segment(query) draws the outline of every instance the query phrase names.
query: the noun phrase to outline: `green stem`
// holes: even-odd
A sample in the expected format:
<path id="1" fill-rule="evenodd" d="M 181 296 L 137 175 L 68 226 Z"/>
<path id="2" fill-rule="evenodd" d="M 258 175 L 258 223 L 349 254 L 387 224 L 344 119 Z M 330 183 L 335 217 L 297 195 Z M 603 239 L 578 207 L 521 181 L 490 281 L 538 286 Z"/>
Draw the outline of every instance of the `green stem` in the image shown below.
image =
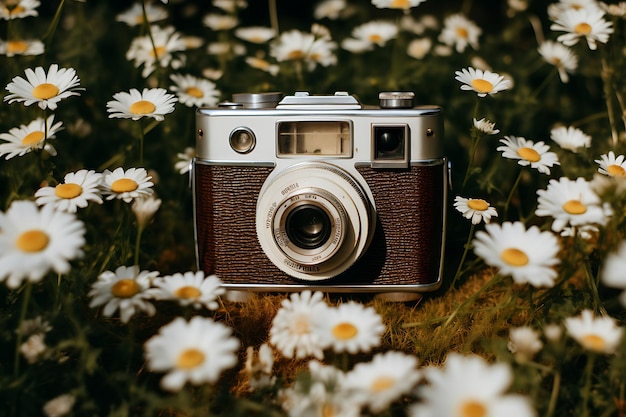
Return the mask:
<path id="1" fill-rule="evenodd" d="M 276 36 L 280 35 L 279 34 L 279 26 L 277 8 L 276 0 L 269 0 L 268 2 L 269 10 L 269 14 L 271 27 L 274 31 Z"/>
<path id="2" fill-rule="evenodd" d="M 143 166 L 144 152 L 144 140 L 145 136 L 144 129 L 145 128 L 144 123 L 145 123 L 143 118 L 141 118 L 139 123 L 140 127 L 140 135 L 139 140 L 140 144 L 139 148 L 139 162 L 140 166 Z"/>
<path id="3" fill-rule="evenodd" d="M 481 138 L 480 134 L 476 128 L 472 125 L 470 129 L 472 141 L 472 145 L 469 153 L 468 164 L 465 174 L 465 176 L 462 184 L 462 188 L 464 188 L 469 178 L 471 169 L 473 165 L 475 157 L 479 142 Z M 479 101 L 477 100 L 474 107 L 473 119 L 476 119 L 477 117 L 479 105 Z"/>
<path id="4" fill-rule="evenodd" d="M 518 186 L 521 180 L 523 171 L 521 168 L 517 177 L 509 193 L 504 206 L 503 214 L 503 218 L 506 219 L 509 207 L 513 194 L 515 193 Z"/>
<path id="5" fill-rule="evenodd" d="M 44 35 L 42 36 L 42 40 L 44 40 L 48 41 L 48 37 L 50 37 L 50 41 L 57 27 L 60 20 L 61 13 L 65 2 L 65 0 L 61 0 L 53 18 L 53 19 Z M 46 47 L 46 51 L 48 49 L 47 45 Z"/>
<path id="6" fill-rule="evenodd" d="M 25 319 L 32 292 L 32 283 L 29 281 L 27 281 L 24 288 L 24 292 L 23 297 L 21 310 L 20 312 L 18 329 L 20 329 Z M 21 331 L 18 331 L 16 339 L 16 345 L 14 357 L 14 376 L 16 379 L 19 375 L 20 356 L 20 349 L 22 342 L 23 335 Z"/>
<path id="7" fill-rule="evenodd" d="M 589 417 L 589 402 L 591 394 L 591 387 L 593 372 L 595 361 L 596 355 L 592 353 L 588 356 L 588 360 L 585 369 L 585 384 L 582 391 L 583 408 L 582 413 L 582 417 Z"/>
<path id="8" fill-rule="evenodd" d="M 475 229 L 475 226 L 472 222 L 470 229 L 467 240 L 464 246 L 464 251 L 457 269 L 453 279 L 450 287 L 453 289 L 457 280 L 462 272 L 462 268 L 464 264 L 466 257 L 470 247 L 471 241 L 473 237 Z"/>
<path id="9" fill-rule="evenodd" d="M 139 225 L 138 228 L 136 236 L 135 244 L 134 257 L 134 264 L 135 266 L 136 264 L 139 269 L 139 264 L 140 244 L 143 231 L 143 227 Z"/>
<path id="10" fill-rule="evenodd" d="M 561 379 L 561 372 L 559 371 L 555 373 L 552 386 L 552 389 L 548 406 L 548 409 L 545 417 L 552 417 L 555 411 L 560 389 Z"/>

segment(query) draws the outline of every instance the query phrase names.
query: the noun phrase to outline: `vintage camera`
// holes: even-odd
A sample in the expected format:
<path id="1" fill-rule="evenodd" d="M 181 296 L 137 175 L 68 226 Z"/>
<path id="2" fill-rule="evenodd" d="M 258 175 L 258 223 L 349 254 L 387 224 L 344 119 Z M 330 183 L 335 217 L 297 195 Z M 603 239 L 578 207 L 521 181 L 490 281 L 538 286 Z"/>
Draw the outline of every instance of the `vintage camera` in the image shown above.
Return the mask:
<path id="1" fill-rule="evenodd" d="M 363 292 L 406 294 L 407 298 L 440 287 L 442 277 L 448 182 L 448 164 L 443 152 L 443 120 L 441 108 L 436 106 L 413 106 L 414 94 L 410 92 L 382 92 L 379 107 L 363 106 L 356 97 L 342 91 L 331 95 L 310 95 L 304 91 L 288 96 L 279 93 L 234 94 L 231 102 L 224 102 L 213 108 L 202 108 L 197 111 L 197 155 L 192 164 L 191 177 L 194 200 L 195 235 L 198 266 L 208 274 L 216 274 L 230 290 L 293 291 L 313 289 L 331 292 Z"/>

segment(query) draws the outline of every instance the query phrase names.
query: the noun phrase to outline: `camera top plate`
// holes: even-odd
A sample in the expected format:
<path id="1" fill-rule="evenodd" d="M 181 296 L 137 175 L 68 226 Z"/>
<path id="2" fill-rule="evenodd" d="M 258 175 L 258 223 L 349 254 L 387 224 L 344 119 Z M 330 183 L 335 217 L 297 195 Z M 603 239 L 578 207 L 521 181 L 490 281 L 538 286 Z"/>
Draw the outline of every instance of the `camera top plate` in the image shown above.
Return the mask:
<path id="1" fill-rule="evenodd" d="M 307 92 L 300 91 L 291 96 L 286 96 L 280 101 L 276 107 L 278 109 L 317 109 L 321 108 L 336 109 L 361 109 L 362 107 L 361 103 L 353 96 L 344 91 L 335 92 L 334 95 L 311 95 Z"/>

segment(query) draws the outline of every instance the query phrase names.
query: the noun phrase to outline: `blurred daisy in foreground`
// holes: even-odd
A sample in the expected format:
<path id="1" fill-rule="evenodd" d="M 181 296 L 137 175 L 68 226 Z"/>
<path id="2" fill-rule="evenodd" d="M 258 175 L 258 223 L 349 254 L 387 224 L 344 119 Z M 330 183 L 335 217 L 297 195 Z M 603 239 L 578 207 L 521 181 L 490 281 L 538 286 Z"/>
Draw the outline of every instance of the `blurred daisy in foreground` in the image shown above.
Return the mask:
<path id="1" fill-rule="evenodd" d="M 18 76 L 14 77 L 11 82 L 7 85 L 6 90 L 11 92 L 3 99 L 11 104 L 15 102 L 24 103 L 25 107 L 35 103 L 43 110 L 48 109 L 55 110 L 59 102 L 63 99 L 72 96 L 80 95 L 79 88 L 80 81 L 73 68 L 63 68 L 59 69 L 58 64 L 52 64 L 49 68 L 47 74 L 43 67 L 37 67 L 33 70 L 29 68 L 25 70 L 26 79 Z"/>
<path id="2" fill-rule="evenodd" d="M 57 153 L 54 147 L 47 141 L 54 138 L 57 132 L 63 129 L 62 122 L 54 123 L 54 115 L 50 115 L 44 123 L 44 118 L 38 118 L 34 120 L 27 125 L 21 125 L 20 127 L 10 129 L 8 133 L 0 133 L 0 140 L 6 141 L 6 143 L 0 143 L 0 157 L 3 156 L 8 160 L 16 156 L 22 156 L 34 150 L 39 150 L 43 149 L 51 155 L 55 156 Z"/>
<path id="3" fill-rule="evenodd" d="M 345 40 L 342 44 L 342 48 L 355 52 L 359 52 L 372 49 L 376 45 L 382 47 L 390 40 L 395 38 L 398 33 L 398 29 L 397 25 L 391 22 L 378 20 L 380 21 L 373 21 L 357 26 L 351 33 L 352 39 Z M 354 49 L 349 48 L 353 45 L 359 45 L 359 47 Z"/>
<path id="4" fill-rule="evenodd" d="M 455 72 L 456 76 L 455 79 L 462 83 L 461 90 L 470 91 L 475 91 L 479 97 L 484 97 L 488 94 L 493 95 L 501 91 L 509 89 L 512 85 L 511 81 L 496 73 L 486 70 L 477 69 L 470 67 Z"/>
<path id="5" fill-rule="evenodd" d="M 146 35 L 137 37 L 133 39 L 126 54 L 126 59 L 133 62 L 136 68 L 143 66 L 142 75 L 145 79 L 154 71 L 157 65 L 163 68 L 171 67 L 173 69 L 181 68 L 185 62 L 185 57 L 176 53 L 184 51 L 188 48 L 185 40 L 180 33 L 177 32 L 173 26 L 162 27 L 155 25 L 150 26 L 151 36 Z"/>
<path id="6" fill-rule="evenodd" d="M 579 316 L 567 318 L 564 323 L 568 335 L 577 341 L 586 350 L 597 353 L 611 354 L 615 353 L 620 343 L 623 332 L 623 328 L 619 327 L 616 320 L 607 316 L 595 317 L 591 310 L 583 310 Z"/>
<path id="7" fill-rule="evenodd" d="M 471 219 L 472 224 L 478 224 L 482 221 L 489 223 L 492 217 L 498 217 L 497 210 L 486 201 L 482 199 L 465 198 L 460 196 L 455 197 L 454 207 L 467 219 Z"/>
<path id="8" fill-rule="evenodd" d="M 98 276 L 97 281 L 92 284 L 88 296 L 92 298 L 89 307 L 95 308 L 103 306 L 102 314 L 106 317 L 112 317 L 115 312 L 119 310 L 121 321 L 126 324 L 137 311 L 141 311 L 152 317 L 156 312 L 156 308 L 148 300 L 154 298 L 154 291 L 151 287 L 153 280 L 160 274 L 155 271 L 139 271 L 139 267 L 135 265 L 130 267 L 120 266 L 114 271 L 105 271 Z"/>
<path id="9" fill-rule="evenodd" d="M 520 327 L 512 328 L 509 331 L 509 338 L 507 346 L 510 352 L 514 354 L 516 359 L 521 362 L 525 362 L 531 360 L 535 354 L 539 352 L 543 348 L 543 344 L 540 339 L 540 333 L 528 326 L 524 326 Z"/>
<path id="10" fill-rule="evenodd" d="M 259 44 L 263 44 L 267 42 L 271 39 L 276 35 L 275 31 L 272 28 L 259 26 L 254 26 L 250 27 L 241 27 L 236 29 L 234 33 L 237 37 L 248 42 Z"/>
<path id="11" fill-rule="evenodd" d="M 462 53 L 468 45 L 475 50 L 479 49 L 478 39 L 482 32 L 481 28 L 461 14 L 454 14 L 444 19 L 444 26 L 439 36 L 438 40 L 444 44 L 451 47 L 454 46 L 458 53 Z"/>
<path id="12" fill-rule="evenodd" d="M 39 40 L 14 40 L 6 41 L 0 40 L 0 54 L 8 57 L 19 56 L 28 56 L 43 55 L 45 48 L 43 43 Z"/>
<path id="13" fill-rule="evenodd" d="M 144 88 L 142 92 L 134 88 L 127 92 L 119 92 L 113 95 L 114 100 L 107 102 L 107 111 L 110 113 L 108 118 L 130 118 L 137 121 L 143 117 L 151 117 L 158 121 L 164 120 L 164 115 L 174 112 L 175 104 L 178 100 L 176 96 L 168 93 L 164 88 L 154 88 L 152 89 Z"/>
<path id="14" fill-rule="evenodd" d="M 328 307 L 324 301 L 322 292 L 312 292 L 307 290 L 300 293 L 292 293 L 289 298 L 283 301 L 272 322 L 269 334 L 271 344 L 275 346 L 285 357 L 298 359 L 313 356 L 319 359 L 324 358 L 319 336 L 315 331 L 315 321 L 320 315 L 322 311 Z"/>
<path id="15" fill-rule="evenodd" d="M 443 366 L 439 367 L 432 366 L 425 369 L 424 373 L 428 383 L 418 391 L 421 402 L 411 407 L 408 414 L 409 417 L 434 417 L 439 416 L 462 417 L 485 416 L 531 417 L 537 416 L 530 399 L 518 394 L 507 394 L 506 392 L 511 386 L 514 375 L 512 370 L 509 366 L 502 363 L 491 364 L 481 357 L 473 355 L 467 357 L 457 353 L 449 353 Z"/>
<path id="16" fill-rule="evenodd" d="M 122 167 L 118 167 L 114 171 L 104 170 L 103 175 L 102 188 L 107 200 L 120 199 L 128 203 L 137 198 L 147 197 L 153 193 L 151 178 L 144 168 L 130 168 L 125 171 Z"/>
<path id="17" fill-rule="evenodd" d="M 599 197 L 593 190 L 589 182 L 583 178 L 573 180 L 562 176 L 559 180 L 551 179 L 546 189 L 537 191 L 538 197 L 537 201 L 538 205 L 534 215 L 541 217 L 553 217 L 552 230 L 558 233 L 564 230 L 567 226 L 578 227 L 589 225 L 605 225 L 612 214 L 612 209 L 608 203 L 603 203 Z"/>
<path id="18" fill-rule="evenodd" d="M 9 20 L 28 17 L 34 17 L 38 16 L 38 11 L 36 10 L 41 4 L 39 0 L 14 0 L 12 1 L 4 1 L 2 5 L 0 5 L 0 19 Z"/>
<path id="19" fill-rule="evenodd" d="M 378 8 L 383 8 L 398 9 L 407 10 L 411 8 L 416 7 L 427 0 L 371 0 L 372 4 Z"/>
<path id="20" fill-rule="evenodd" d="M 617 157 L 613 151 L 608 152 L 610 153 L 601 155 L 599 160 L 595 160 L 593 161 L 599 164 L 598 173 L 606 175 L 613 177 L 626 177 L 626 157 L 623 155 L 618 155 Z"/>
<path id="21" fill-rule="evenodd" d="M 255 350 L 253 346 L 247 346 L 246 353 L 245 371 L 248 378 L 248 383 L 252 392 L 258 389 L 271 387 L 275 382 L 276 378 L 272 373 L 274 362 L 274 353 L 271 347 L 266 342 L 260 346 L 258 350 Z"/>
<path id="22" fill-rule="evenodd" d="M 626 271 L 626 241 L 622 241 L 616 250 L 608 254 L 604 259 L 600 275 L 602 283 L 608 287 L 624 289 L 626 290 L 626 274 L 623 273 Z M 626 308 L 626 291 L 623 291 L 619 297 L 621 304 Z"/>
<path id="23" fill-rule="evenodd" d="M 0 212 L 0 281 L 6 280 L 7 286 L 12 289 L 19 287 L 23 280 L 38 282 L 51 270 L 59 274 L 67 274 L 71 268 L 70 261 L 83 256 L 82 247 L 85 243 L 85 225 L 73 214 L 57 211 L 51 206 L 45 206 L 39 210 L 35 203 L 31 201 L 14 201 L 6 212 Z"/>
<path id="24" fill-rule="evenodd" d="M 196 77 L 192 75 L 173 74 L 169 77 L 175 84 L 170 86 L 170 90 L 175 92 L 180 102 L 189 107 L 213 106 L 217 104 L 221 92 L 216 88 L 216 84 L 209 80 Z"/>
<path id="25" fill-rule="evenodd" d="M 495 128 L 495 123 L 488 120 L 484 118 L 478 120 L 474 118 L 473 123 L 474 128 L 480 132 L 489 135 L 494 135 L 500 132 L 500 130 Z"/>
<path id="26" fill-rule="evenodd" d="M 499 141 L 505 145 L 497 147 L 498 151 L 502 152 L 502 156 L 506 158 L 518 160 L 518 164 L 522 166 L 529 166 L 536 169 L 541 173 L 548 175 L 550 174 L 550 168 L 556 165 L 560 165 L 557 155 L 553 152 L 549 151 L 550 147 L 541 141 L 535 143 L 522 137 L 510 136 L 506 136 Z"/>
<path id="27" fill-rule="evenodd" d="M 537 226 L 532 226 L 527 230 L 522 222 L 505 222 L 501 225 L 497 224 L 487 224 L 484 231 L 478 231 L 473 241 L 474 253 L 481 258 L 486 264 L 498 268 L 500 274 L 512 277 L 517 284 L 529 284 L 535 287 L 553 287 L 557 272 L 553 267 L 561 262 L 557 255 L 560 247 L 557 238 L 550 232 L 542 232 Z"/>
<path id="28" fill-rule="evenodd" d="M 174 168 L 182 175 L 187 174 L 190 170 L 192 161 L 196 154 L 195 148 L 191 147 L 186 147 L 182 153 L 177 153 L 176 158 L 177 156 L 177 160 L 175 163 Z"/>
<path id="29" fill-rule="evenodd" d="M 225 325 L 206 317 L 196 316 L 187 321 L 180 317 L 160 328 L 158 334 L 147 340 L 144 346 L 147 369 L 154 372 L 167 372 L 161 380 L 161 388 L 171 391 L 180 391 L 187 381 L 195 385 L 217 382 L 221 374 L 238 363 L 237 352 L 241 344 L 232 334 L 232 329 Z"/>
<path id="30" fill-rule="evenodd" d="M 550 131 L 551 139 L 557 143 L 562 148 L 576 153 L 581 148 L 589 148 L 591 145 L 591 136 L 587 135 L 581 130 L 572 126 L 568 127 L 561 126 L 553 129 Z"/>
<path id="31" fill-rule="evenodd" d="M 58 210 L 75 213 L 78 208 L 83 208 L 87 207 L 90 201 L 99 204 L 103 203 L 101 196 L 100 185 L 103 175 L 92 170 L 83 169 L 76 172 L 66 174 L 63 182 L 53 187 L 43 187 L 37 190 L 35 194 L 37 204 L 40 205 L 52 204 Z"/>
<path id="32" fill-rule="evenodd" d="M 117 15 L 115 20 L 126 24 L 131 27 L 143 25 L 145 23 L 152 23 L 164 20 L 168 18 L 168 11 L 163 7 L 150 3 L 146 3 L 143 5 L 140 3 L 133 3 L 131 7 L 125 11 Z M 148 22 L 144 22 L 144 16 L 143 9 L 145 6 L 145 14 Z"/>
<path id="33" fill-rule="evenodd" d="M 608 42 L 609 36 L 614 31 L 611 22 L 604 20 L 604 12 L 599 9 L 580 9 L 576 10 L 566 10 L 557 17 L 555 21 L 550 27 L 551 30 L 567 32 L 558 36 L 557 40 L 567 46 L 572 46 L 578 43 L 581 38 L 585 38 L 589 49 L 593 50 L 597 49 L 597 42 L 604 43 Z"/>
<path id="34" fill-rule="evenodd" d="M 563 83 L 567 83 L 569 81 L 569 77 L 568 73 L 572 73 L 578 68 L 578 57 L 570 48 L 560 43 L 548 40 L 541 43 L 538 50 L 543 59 L 548 63 L 555 66 L 558 72 L 560 78 Z"/>
<path id="35" fill-rule="evenodd" d="M 341 383 L 341 389 L 353 393 L 357 402 L 368 409 L 373 413 L 379 413 L 386 409 L 395 401 L 412 392 L 421 376 L 417 368 L 418 362 L 415 356 L 395 351 L 387 351 L 375 355 L 371 361 L 357 363 L 351 371 L 345 374 L 345 378 Z"/>
<path id="36" fill-rule="evenodd" d="M 319 335 L 321 344 L 325 347 L 330 346 L 334 352 L 347 352 L 353 354 L 361 352 L 369 352 L 375 347 L 380 345 L 382 335 L 386 329 L 381 317 L 372 307 L 366 307 L 362 304 L 351 301 L 337 306 L 338 307 L 324 309 L 318 321 L 318 327 L 316 331 Z"/>
<path id="37" fill-rule="evenodd" d="M 179 273 L 163 277 L 157 278 L 154 282 L 154 287 L 159 289 L 158 298 L 165 300 L 172 300 L 176 301 L 182 306 L 192 305 L 195 309 L 205 308 L 211 310 L 216 310 L 219 306 L 217 299 L 226 292 L 222 285 L 222 281 L 215 275 L 205 276 L 203 271 L 192 272 L 188 271 L 183 274 Z"/>

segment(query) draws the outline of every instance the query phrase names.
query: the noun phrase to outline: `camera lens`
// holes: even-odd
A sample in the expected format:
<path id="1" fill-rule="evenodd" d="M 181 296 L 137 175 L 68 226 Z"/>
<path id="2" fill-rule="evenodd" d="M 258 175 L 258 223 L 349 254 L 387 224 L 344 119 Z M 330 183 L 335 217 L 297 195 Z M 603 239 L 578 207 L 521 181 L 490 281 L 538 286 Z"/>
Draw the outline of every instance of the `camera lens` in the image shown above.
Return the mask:
<path id="1" fill-rule="evenodd" d="M 320 207 L 311 204 L 307 204 L 296 208 L 289 213 L 286 220 L 286 232 L 289 238 L 294 244 L 303 249 L 316 249 L 322 246 L 327 241 L 330 236 L 332 227 L 330 218 L 326 212 Z"/>

